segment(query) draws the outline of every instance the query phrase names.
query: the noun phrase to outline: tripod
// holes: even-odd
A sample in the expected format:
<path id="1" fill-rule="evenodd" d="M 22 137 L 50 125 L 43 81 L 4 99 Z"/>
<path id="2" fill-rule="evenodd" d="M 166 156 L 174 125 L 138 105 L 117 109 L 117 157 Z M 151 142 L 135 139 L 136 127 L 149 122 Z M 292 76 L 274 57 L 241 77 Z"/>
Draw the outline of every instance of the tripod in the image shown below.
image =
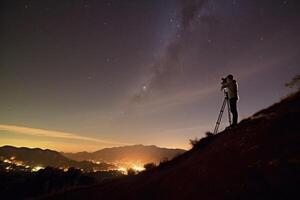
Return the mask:
<path id="1" fill-rule="evenodd" d="M 228 95 L 228 92 L 224 90 L 224 93 L 225 97 L 223 101 L 223 104 L 222 104 L 220 112 L 215 126 L 214 133 L 215 134 L 217 134 L 219 127 L 219 126 L 221 122 L 222 116 L 224 112 L 226 105 L 227 104 L 228 113 L 229 125 L 231 125 L 231 120 L 230 107 Z"/>

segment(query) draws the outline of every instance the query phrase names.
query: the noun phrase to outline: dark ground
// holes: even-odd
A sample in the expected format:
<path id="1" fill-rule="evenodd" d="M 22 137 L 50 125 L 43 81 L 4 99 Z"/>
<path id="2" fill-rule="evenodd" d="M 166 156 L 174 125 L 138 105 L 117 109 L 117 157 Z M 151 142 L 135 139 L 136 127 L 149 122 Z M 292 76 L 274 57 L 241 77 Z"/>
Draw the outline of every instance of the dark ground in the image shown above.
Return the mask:
<path id="1" fill-rule="evenodd" d="M 170 199 L 174 200 L 179 199 L 273 199 L 297 199 L 300 182 L 300 92 L 297 92 L 278 103 L 257 113 L 251 117 L 240 122 L 236 128 L 230 130 L 226 130 L 216 135 L 211 135 L 201 140 L 195 145 L 193 149 L 176 158 L 171 161 L 163 163 L 159 167 L 142 173 L 136 176 L 127 177 L 90 187 L 61 193 L 51 196 L 45 197 L 45 199 L 129 199 Z"/>

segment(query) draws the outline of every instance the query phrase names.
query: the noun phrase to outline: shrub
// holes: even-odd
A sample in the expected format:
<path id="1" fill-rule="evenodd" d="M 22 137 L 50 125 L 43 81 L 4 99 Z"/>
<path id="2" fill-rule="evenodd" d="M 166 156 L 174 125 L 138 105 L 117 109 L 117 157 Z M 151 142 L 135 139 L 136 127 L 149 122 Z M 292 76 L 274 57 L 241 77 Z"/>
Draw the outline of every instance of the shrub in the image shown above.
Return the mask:
<path id="1" fill-rule="evenodd" d="M 165 156 L 162 160 L 161 158 L 160 164 L 163 164 L 168 162 L 170 160 L 166 157 Z"/>
<path id="2" fill-rule="evenodd" d="M 296 87 L 300 88 L 300 74 L 297 75 L 289 82 L 285 84 L 285 86 L 291 88 Z"/>
<path id="3" fill-rule="evenodd" d="M 190 144 L 192 145 L 192 149 L 201 149 L 211 142 L 212 140 L 215 136 L 214 134 L 210 132 L 206 132 L 205 135 L 206 136 L 200 139 L 196 138 L 194 139 L 190 139 Z"/>
<path id="4" fill-rule="evenodd" d="M 129 176 L 133 176 L 137 174 L 138 172 L 135 170 L 131 168 L 130 168 L 128 169 L 127 170 L 127 175 Z"/>
<path id="5" fill-rule="evenodd" d="M 190 139 L 189 142 L 193 149 L 198 143 L 199 143 L 200 139 L 199 140 L 197 136 L 195 139 Z"/>
<path id="6" fill-rule="evenodd" d="M 144 165 L 145 170 L 147 171 L 152 169 L 156 167 L 156 164 L 154 163 L 148 163 Z"/>

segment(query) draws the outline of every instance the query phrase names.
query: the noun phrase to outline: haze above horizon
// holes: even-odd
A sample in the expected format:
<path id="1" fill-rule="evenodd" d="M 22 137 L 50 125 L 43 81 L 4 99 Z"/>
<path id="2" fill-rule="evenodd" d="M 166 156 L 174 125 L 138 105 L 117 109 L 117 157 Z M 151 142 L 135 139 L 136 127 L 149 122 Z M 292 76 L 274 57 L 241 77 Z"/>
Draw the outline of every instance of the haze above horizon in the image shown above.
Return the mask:
<path id="1" fill-rule="evenodd" d="M 212 131 L 223 99 L 223 94 L 220 90 L 221 78 L 232 73 L 239 84 L 239 108 L 240 120 L 278 101 L 292 91 L 284 86 L 295 75 L 300 73 L 300 39 L 299 16 L 300 2 L 296 0 L 253 1 L 233 0 L 226 1 L 208 0 L 174 0 L 132 1 L 112 0 L 98 1 L 94 0 L 54 1 L 13 0 L 1 2 L 0 68 L 0 146 L 7 145 L 47 148 L 59 151 L 94 151 L 102 148 L 134 144 L 154 145 L 166 147 L 189 149 L 189 139 L 203 137 L 206 131 Z"/>

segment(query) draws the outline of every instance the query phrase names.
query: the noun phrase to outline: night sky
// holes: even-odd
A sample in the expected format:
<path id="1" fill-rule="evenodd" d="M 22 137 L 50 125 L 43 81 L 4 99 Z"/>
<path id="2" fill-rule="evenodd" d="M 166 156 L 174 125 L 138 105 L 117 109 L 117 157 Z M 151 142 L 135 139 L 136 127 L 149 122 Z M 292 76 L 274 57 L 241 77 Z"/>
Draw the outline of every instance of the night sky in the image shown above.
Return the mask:
<path id="1" fill-rule="evenodd" d="M 238 103 L 240 120 L 277 101 L 292 91 L 283 85 L 300 72 L 300 0 L 132 0 L 74 0 L 70 1 L 54 0 L 1 0 L 0 43 L 0 145 L 9 145 L 48 148 L 61 151 L 92 151 L 107 147 L 136 144 L 154 145 L 189 149 L 189 139 L 203 137 L 206 131 L 212 131 L 223 99 L 223 94 L 220 90 L 221 78 L 231 73 L 238 82 L 240 99 Z M 222 129 L 226 124 L 226 117 Z"/>

